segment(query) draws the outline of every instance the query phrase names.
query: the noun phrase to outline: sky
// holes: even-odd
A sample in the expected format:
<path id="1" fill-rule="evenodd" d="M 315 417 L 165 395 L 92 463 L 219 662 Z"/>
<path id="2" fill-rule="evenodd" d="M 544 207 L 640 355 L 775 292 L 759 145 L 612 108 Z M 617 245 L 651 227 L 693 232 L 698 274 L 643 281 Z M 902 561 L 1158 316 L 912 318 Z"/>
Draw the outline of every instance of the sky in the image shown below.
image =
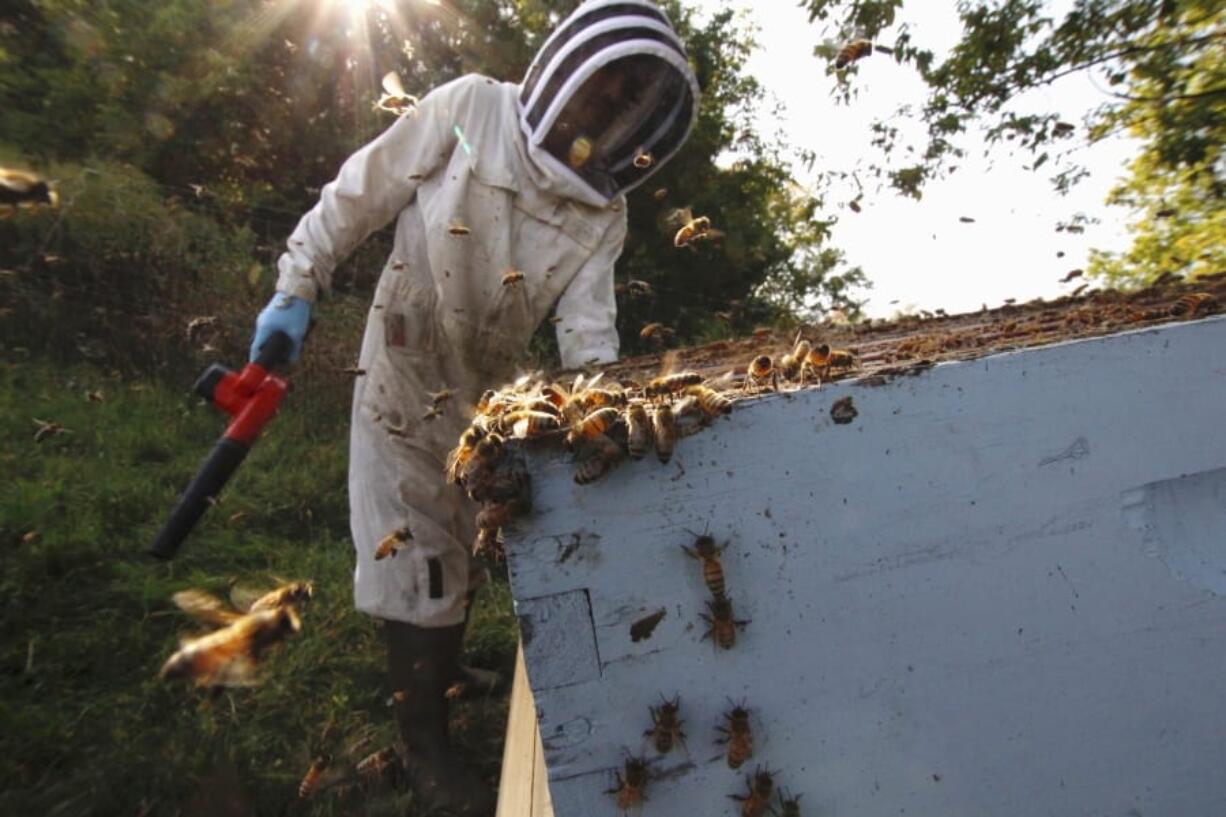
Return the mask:
<path id="1" fill-rule="evenodd" d="M 1027 152 L 1011 156 L 1001 149 L 982 159 L 984 145 L 971 135 L 966 142 L 968 157 L 949 178 L 928 183 L 920 202 L 867 186 L 859 215 L 845 207 L 855 195 L 855 186 L 837 188 L 827 199 L 827 213 L 838 216 L 832 243 L 846 253 L 848 264 L 862 266 L 873 286 L 858 295 L 869 299 L 864 310 L 869 317 L 887 317 L 900 310 L 944 309 L 953 314 L 1001 304 L 1006 298 L 1058 297 L 1082 282 L 1059 283 L 1068 271 L 1086 266 L 1089 248 L 1121 250 L 1131 242 L 1125 228 L 1128 210 L 1103 205 L 1106 193 L 1124 173 L 1137 145 L 1120 137 L 1076 154 L 1092 173 L 1066 197 L 1056 194 L 1045 171 L 1029 172 L 1022 167 L 1032 159 Z M 905 103 L 923 104 L 924 87 L 911 70 L 877 54 L 859 62 L 859 98 L 846 107 L 831 99 L 834 82 L 812 50 L 825 34 L 793 0 L 690 0 L 702 18 L 727 5 L 739 10 L 758 30 L 759 47 L 746 68 L 786 110 L 781 120 L 764 104 L 758 118 L 763 134 L 782 128 L 790 144 L 817 152 L 816 170 L 852 170 L 881 156 L 870 143 L 869 124 Z M 961 33 L 954 3 L 925 0 L 906 4 L 899 21 L 909 23 L 917 43 L 933 49 L 939 60 Z M 1085 112 L 1105 99 L 1089 77 L 1079 73 L 1019 102 L 1062 112 L 1064 120 L 1079 124 Z M 1101 219 L 1081 236 L 1055 232 L 1055 225 L 1080 211 Z M 1056 0 L 1049 5 L 1054 16 L 1070 5 L 1069 0 Z M 806 184 L 803 169 L 797 164 L 797 181 Z M 890 44 L 893 35 L 887 31 L 880 41 Z M 961 223 L 962 216 L 974 218 L 974 223 Z"/>

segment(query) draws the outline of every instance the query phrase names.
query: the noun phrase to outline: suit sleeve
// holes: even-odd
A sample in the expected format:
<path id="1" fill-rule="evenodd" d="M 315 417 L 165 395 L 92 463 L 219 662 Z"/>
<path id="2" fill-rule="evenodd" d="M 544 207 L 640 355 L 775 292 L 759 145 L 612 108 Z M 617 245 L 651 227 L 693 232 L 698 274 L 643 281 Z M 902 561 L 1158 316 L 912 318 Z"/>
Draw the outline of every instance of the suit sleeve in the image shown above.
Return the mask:
<path id="1" fill-rule="evenodd" d="M 470 78 L 461 78 L 432 91 L 414 110 L 400 117 L 381 135 L 348 158 L 336 178 L 322 189 L 319 202 L 301 219 L 289 239 L 287 249 L 278 260 L 277 290 L 314 302 L 320 294 L 330 292 L 333 269 L 367 236 L 386 225 L 412 200 L 420 180 L 446 161 L 457 141 L 446 125 L 457 94 L 462 93 Z"/>
<path id="2" fill-rule="evenodd" d="M 558 301 L 555 314 L 561 319 L 557 326 L 557 339 L 562 365 L 568 368 L 576 368 L 592 363 L 607 363 L 618 359 L 619 340 L 616 325 L 617 307 L 614 292 L 614 266 L 621 253 L 627 233 L 627 219 L 623 199 L 622 216 L 609 227 L 596 250 L 576 275 Z"/>

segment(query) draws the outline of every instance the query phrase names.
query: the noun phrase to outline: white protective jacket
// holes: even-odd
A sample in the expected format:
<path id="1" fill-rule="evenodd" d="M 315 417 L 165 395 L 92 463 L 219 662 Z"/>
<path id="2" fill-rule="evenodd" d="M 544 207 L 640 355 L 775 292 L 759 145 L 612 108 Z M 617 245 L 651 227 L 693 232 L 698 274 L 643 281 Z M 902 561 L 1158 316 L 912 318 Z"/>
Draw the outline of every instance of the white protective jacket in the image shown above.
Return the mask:
<path id="1" fill-rule="evenodd" d="M 570 367 L 617 359 L 613 270 L 627 231 L 624 195 L 605 196 L 538 148 L 524 114 L 523 87 L 471 74 L 433 90 L 417 107 L 344 163 L 337 178 L 322 189 L 320 202 L 299 222 L 279 263 L 278 290 L 313 301 L 329 288 L 332 269 L 367 235 L 396 219 L 394 249 L 383 270 L 369 313 L 358 366 L 367 373 L 356 381 L 352 412 L 349 486 L 352 530 L 356 550 L 355 603 L 364 612 L 421 626 L 448 626 L 463 620 L 463 599 L 474 579 L 469 556 L 476 510 L 457 486 L 444 483 L 444 458 L 468 422 L 466 413 L 483 390 L 511 378 L 537 326 L 554 310 L 563 365 Z M 372 555 L 382 537 L 407 524 L 415 539 L 394 557 L 376 563 Z M 431 393 L 448 387 L 454 394 L 439 417 L 426 418 Z M 524 273 L 522 283 L 504 287 L 503 276 L 512 270 Z M 598 0 L 577 10 L 574 17 L 611 4 Z M 684 74 L 694 92 L 686 115 L 691 119 L 697 96 L 687 67 Z"/>

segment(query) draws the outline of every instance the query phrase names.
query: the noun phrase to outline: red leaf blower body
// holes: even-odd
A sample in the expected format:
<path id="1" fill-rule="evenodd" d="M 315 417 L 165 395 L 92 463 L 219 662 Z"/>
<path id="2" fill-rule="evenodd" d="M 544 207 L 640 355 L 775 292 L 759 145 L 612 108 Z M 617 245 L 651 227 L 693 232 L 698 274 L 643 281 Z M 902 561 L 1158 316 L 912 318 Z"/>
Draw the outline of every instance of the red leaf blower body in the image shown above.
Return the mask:
<path id="1" fill-rule="evenodd" d="M 271 372 L 272 368 L 288 360 L 293 341 L 283 332 L 274 332 L 260 349 L 258 357 L 237 373 L 219 364 L 212 364 L 196 382 L 194 391 L 231 416 L 232 420 L 194 478 L 180 497 L 170 517 L 157 536 L 148 552 L 161 559 L 172 558 L 192 529 L 242 462 L 262 429 L 275 414 L 288 388 L 288 382 Z"/>

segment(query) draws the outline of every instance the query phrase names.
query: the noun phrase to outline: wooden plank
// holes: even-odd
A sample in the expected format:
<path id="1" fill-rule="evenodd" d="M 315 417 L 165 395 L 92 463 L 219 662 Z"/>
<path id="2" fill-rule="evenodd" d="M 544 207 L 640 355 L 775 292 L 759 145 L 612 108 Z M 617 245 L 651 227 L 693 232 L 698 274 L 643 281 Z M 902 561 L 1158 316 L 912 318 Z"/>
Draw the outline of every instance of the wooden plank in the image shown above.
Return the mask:
<path id="1" fill-rule="evenodd" d="M 521 647 L 517 652 L 509 710 L 507 732 L 499 789 L 497 817 L 553 817 L 544 762 L 532 693 L 526 673 L 523 652 Z"/>
<path id="2" fill-rule="evenodd" d="M 583 594 L 589 604 L 573 606 L 575 633 L 595 633 L 598 672 L 558 685 L 557 654 L 528 654 L 548 774 L 559 817 L 618 813 L 608 790 L 626 752 L 652 755 L 651 814 L 731 813 L 745 778 L 725 767 L 713 731 L 730 699 L 747 698 L 756 728 L 754 764 L 770 765 L 779 783 L 804 796 L 805 812 L 853 817 L 887 814 L 1226 814 L 1226 780 L 1216 769 L 1226 751 L 1226 713 L 1214 680 L 1226 673 L 1226 512 L 1226 442 L 1219 423 L 1226 397 L 1226 319 L 1212 319 L 955 364 L 878 387 L 842 385 L 748 402 L 709 430 L 680 442 L 673 463 L 629 462 L 596 486 L 576 486 L 564 455 L 534 455 L 535 511 L 511 532 L 508 560 L 516 599 Z M 750 620 L 732 651 L 718 651 L 703 637 L 706 594 L 697 566 L 679 548 L 703 529 L 730 545 L 722 558 L 737 618 Z M 655 758 L 643 738 L 650 706 L 680 692 L 688 749 Z M 650 638 L 632 641 L 629 624 L 659 608 L 667 612 Z M 850 395 L 860 415 L 848 426 L 832 423 L 831 404 Z"/>

